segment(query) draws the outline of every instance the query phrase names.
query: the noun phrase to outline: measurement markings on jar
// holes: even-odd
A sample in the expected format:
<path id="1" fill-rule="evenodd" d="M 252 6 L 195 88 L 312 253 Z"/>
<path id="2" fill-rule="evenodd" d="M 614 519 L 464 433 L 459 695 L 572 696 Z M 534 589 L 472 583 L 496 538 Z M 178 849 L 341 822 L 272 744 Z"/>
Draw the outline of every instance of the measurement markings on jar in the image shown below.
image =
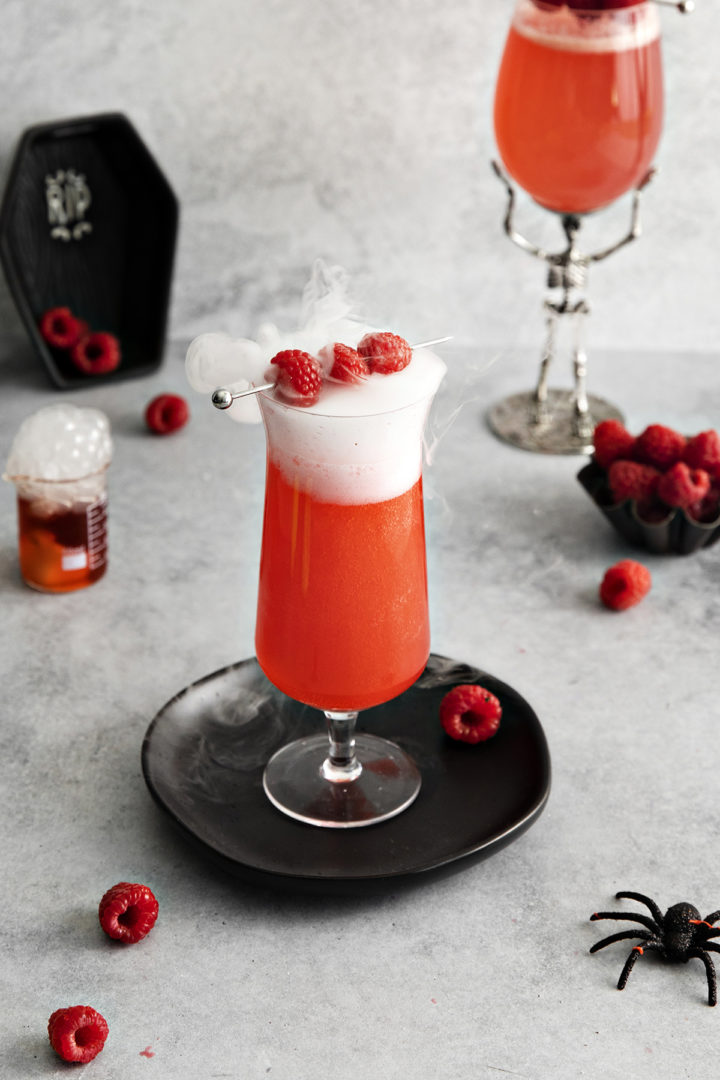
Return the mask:
<path id="1" fill-rule="evenodd" d="M 107 503 L 106 499 L 101 499 L 90 507 L 87 512 L 87 536 L 89 563 L 89 567 L 92 571 L 105 564 L 107 551 L 107 516 L 106 509 Z"/>

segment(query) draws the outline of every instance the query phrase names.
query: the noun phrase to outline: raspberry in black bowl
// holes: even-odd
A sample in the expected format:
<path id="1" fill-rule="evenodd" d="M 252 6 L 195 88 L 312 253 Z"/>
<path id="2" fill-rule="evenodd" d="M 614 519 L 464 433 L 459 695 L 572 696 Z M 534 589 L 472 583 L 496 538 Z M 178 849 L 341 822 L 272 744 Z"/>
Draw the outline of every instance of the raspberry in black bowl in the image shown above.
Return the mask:
<path id="1" fill-rule="evenodd" d="M 617 420 L 602 421 L 595 429 L 593 459 L 578 473 L 578 480 L 614 528 L 631 544 L 658 553 L 688 554 L 715 543 L 720 537 L 720 435 L 714 430 L 705 431 L 689 438 L 662 424 L 649 425 L 638 437 L 632 436 Z"/>

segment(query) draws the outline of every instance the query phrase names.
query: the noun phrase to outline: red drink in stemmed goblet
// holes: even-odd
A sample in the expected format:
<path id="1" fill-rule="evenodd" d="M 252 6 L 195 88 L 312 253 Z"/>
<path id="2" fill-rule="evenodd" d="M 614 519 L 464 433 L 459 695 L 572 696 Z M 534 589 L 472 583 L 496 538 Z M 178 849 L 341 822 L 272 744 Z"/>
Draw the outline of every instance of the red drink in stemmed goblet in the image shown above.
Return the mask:
<path id="1" fill-rule="evenodd" d="M 646 2 L 600 11 L 579 10 L 533 0 L 520 0 L 514 15 L 497 80 L 494 114 L 496 140 L 501 158 L 510 175 L 541 205 L 562 213 L 584 214 L 607 205 L 642 181 L 654 157 L 662 130 L 663 96 L 659 17 L 654 3 Z"/>
<path id="2" fill-rule="evenodd" d="M 581 332 L 589 307 L 583 292 L 590 264 L 606 258 L 639 235 L 639 193 L 652 174 L 651 164 L 662 130 L 663 94 L 659 18 L 654 0 L 593 0 L 517 0 L 497 80 L 494 110 L 495 135 L 502 162 L 509 175 L 540 205 L 559 214 L 567 247 L 551 252 L 525 238 L 513 227 L 514 190 L 499 166 L 495 167 L 509 194 L 504 230 L 517 246 L 548 264 L 548 288 L 560 291 L 545 301 L 547 333 L 537 385 L 533 392 L 513 395 L 492 407 L 488 422 L 499 437 L 525 449 L 549 453 L 585 453 L 592 450 L 592 431 L 599 420 L 623 416 L 612 404 L 585 392 L 586 358 Z M 577 241 L 583 215 L 606 206 L 630 190 L 634 190 L 630 228 L 626 235 L 599 252 L 582 252 Z M 548 389 L 548 370 L 554 357 L 560 315 L 573 326 L 573 391 Z"/>

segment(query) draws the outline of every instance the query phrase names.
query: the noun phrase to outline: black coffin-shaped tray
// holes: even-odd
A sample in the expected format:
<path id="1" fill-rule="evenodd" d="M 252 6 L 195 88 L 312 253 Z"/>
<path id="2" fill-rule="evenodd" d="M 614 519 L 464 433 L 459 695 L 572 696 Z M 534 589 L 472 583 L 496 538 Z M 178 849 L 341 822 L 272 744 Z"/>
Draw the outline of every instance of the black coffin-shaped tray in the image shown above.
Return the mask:
<path id="1" fill-rule="evenodd" d="M 187 687 L 165 705 L 150 725 L 142 749 L 142 769 L 151 794 L 187 838 L 228 870 L 248 881 L 295 891 L 360 893 L 383 891 L 461 869 L 496 852 L 524 832 L 542 812 L 550 791 L 550 759 L 544 732 L 533 710 L 515 690 L 487 673 L 433 654 L 419 680 L 399 698 L 360 714 L 359 728 L 394 740 L 414 758 L 423 778 L 418 799 L 405 811 L 390 820 L 364 828 L 337 830 L 305 825 L 282 814 L 268 800 L 261 786 L 264 765 L 275 750 L 292 739 L 324 731 L 323 715 L 284 696 L 268 682 L 254 658 L 225 668 Z M 451 686 L 479 682 L 498 697 L 504 710 L 498 734 L 477 746 L 454 742 L 444 734 L 439 721 L 439 704 Z"/>
<path id="2" fill-rule="evenodd" d="M 178 202 L 167 181 L 130 121 L 122 114 L 112 113 L 44 124 L 28 129 L 21 138 L 12 166 L 0 213 L 0 255 L 11 292 L 34 347 L 57 386 L 67 388 L 145 374 L 157 369 L 162 360 L 178 223 Z M 42 313 L 53 307 L 67 307 L 93 330 L 110 332 L 118 338 L 123 356 L 120 366 L 107 375 L 88 375 L 77 369 L 63 351 L 49 347 L 37 330 Z"/>

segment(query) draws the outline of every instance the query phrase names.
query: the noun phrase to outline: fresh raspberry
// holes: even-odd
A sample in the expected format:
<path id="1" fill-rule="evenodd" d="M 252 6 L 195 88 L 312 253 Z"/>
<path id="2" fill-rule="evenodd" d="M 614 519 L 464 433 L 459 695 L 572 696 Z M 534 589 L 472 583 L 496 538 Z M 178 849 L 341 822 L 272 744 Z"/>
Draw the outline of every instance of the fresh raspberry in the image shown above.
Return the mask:
<path id="1" fill-rule="evenodd" d="M 712 486 L 706 496 L 701 500 L 687 507 L 686 511 L 689 517 L 700 523 L 706 524 L 715 522 L 720 514 L 720 487 Z"/>
<path id="2" fill-rule="evenodd" d="M 103 896 L 99 905 L 99 918 L 102 928 L 111 938 L 130 944 L 136 943 L 146 936 L 154 925 L 158 914 L 158 902 L 150 889 L 146 885 L 120 882 L 108 890 Z"/>
<path id="3" fill-rule="evenodd" d="M 633 457 L 638 462 L 649 465 L 664 471 L 681 460 L 686 444 L 685 436 L 663 425 L 655 424 L 647 427 L 636 439 Z"/>
<path id="4" fill-rule="evenodd" d="M 499 700 L 486 689 L 474 684 L 456 686 L 444 696 L 440 706 L 440 719 L 445 732 L 454 739 L 473 744 L 489 739 L 497 732 L 500 722 L 502 711 Z"/>
<path id="5" fill-rule="evenodd" d="M 410 362 L 412 358 L 412 348 L 405 339 L 389 332 L 373 332 L 365 335 L 358 344 L 357 351 L 366 361 L 371 373 L 389 374 L 404 369 Z"/>
<path id="6" fill-rule="evenodd" d="M 708 493 L 711 485 L 710 477 L 706 471 L 701 469 L 691 469 L 684 462 L 678 462 L 661 477 L 657 485 L 657 496 L 669 506 L 686 508 L 703 500 Z"/>
<path id="7" fill-rule="evenodd" d="M 608 471 L 608 483 L 613 496 L 616 502 L 621 502 L 627 499 L 634 499 L 641 503 L 651 500 L 654 494 L 661 475 L 659 471 L 651 466 L 623 460 L 619 460 L 612 463 Z"/>
<path id="8" fill-rule="evenodd" d="M 106 332 L 96 332 L 85 335 L 71 348 L 70 357 L 75 366 L 85 373 L 90 375 L 105 374 L 114 370 L 119 366 L 121 359 L 121 352 L 118 340 L 114 335 Z"/>
<path id="9" fill-rule="evenodd" d="M 294 349 L 281 351 L 272 358 L 271 364 L 277 366 L 277 373 L 270 371 L 269 378 L 276 374 L 275 385 L 279 395 L 293 405 L 310 406 L 317 401 L 320 393 L 322 378 L 321 368 L 317 360 L 308 353 Z"/>
<path id="10" fill-rule="evenodd" d="M 335 343 L 326 346 L 320 350 L 319 358 L 329 372 L 329 378 L 334 381 L 356 383 L 361 382 L 369 373 L 367 362 L 356 350 L 342 343 Z"/>
<path id="11" fill-rule="evenodd" d="M 97 1056 L 103 1048 L 109 1032 L 108 1024 L 102 1015 L 90 1006 L 78 1005 L 56 1010 L 50 1017 L 48 1023 L 48 1035 L 51 1046 L 64 1061 L 82 1064 L 87 1064 Z"/>
<path id="12" fill-rule="evenodd" d="M 613 610 L 624 610 L 639 603 L 651 588 L 651 574 L 641 563 L 627 559 L 619 562 L 607 570 L 599 589 L 600 598 L 604 605 Z"/>
<path id="13" fill-rule="evenodd" d="M 53 348 L 64 349 L 71 349 L 87 331 L 87 324 L 76 318 L 68 307 L 59 307 L 50 309 L 43 314 L 39 326 L 40 332 L 45 341 Z"/>
<path id="14" fill-rule="evenodd" d="M 190 414 L 188 405 L 184 398 L 178 395 L 164 393 L 153 398 L 147 406 L 145 412 L 146 423 L 150 430 L 158 434 L 168 434 L 180 429 L 187 423 Z"/>
<path id="15" fill-rule="evenodd" d="M 692 468 L 703 469 L 720 480 L 720 435 L 714 430 L 710 429 L 695 436 L 688 441 L 683 452 L 682 461 Z"/>
<path id="16" fill-rule="evenodd" d="M 594 459 L 600 467 L 607 469 L 615 461 L 619 459 L 631 459 L 635 442 L 635 437 L 631 435 L 620 421 L 610 419 L 602 421 L 595 427 L 593 439 L 594 443 Z"/>

